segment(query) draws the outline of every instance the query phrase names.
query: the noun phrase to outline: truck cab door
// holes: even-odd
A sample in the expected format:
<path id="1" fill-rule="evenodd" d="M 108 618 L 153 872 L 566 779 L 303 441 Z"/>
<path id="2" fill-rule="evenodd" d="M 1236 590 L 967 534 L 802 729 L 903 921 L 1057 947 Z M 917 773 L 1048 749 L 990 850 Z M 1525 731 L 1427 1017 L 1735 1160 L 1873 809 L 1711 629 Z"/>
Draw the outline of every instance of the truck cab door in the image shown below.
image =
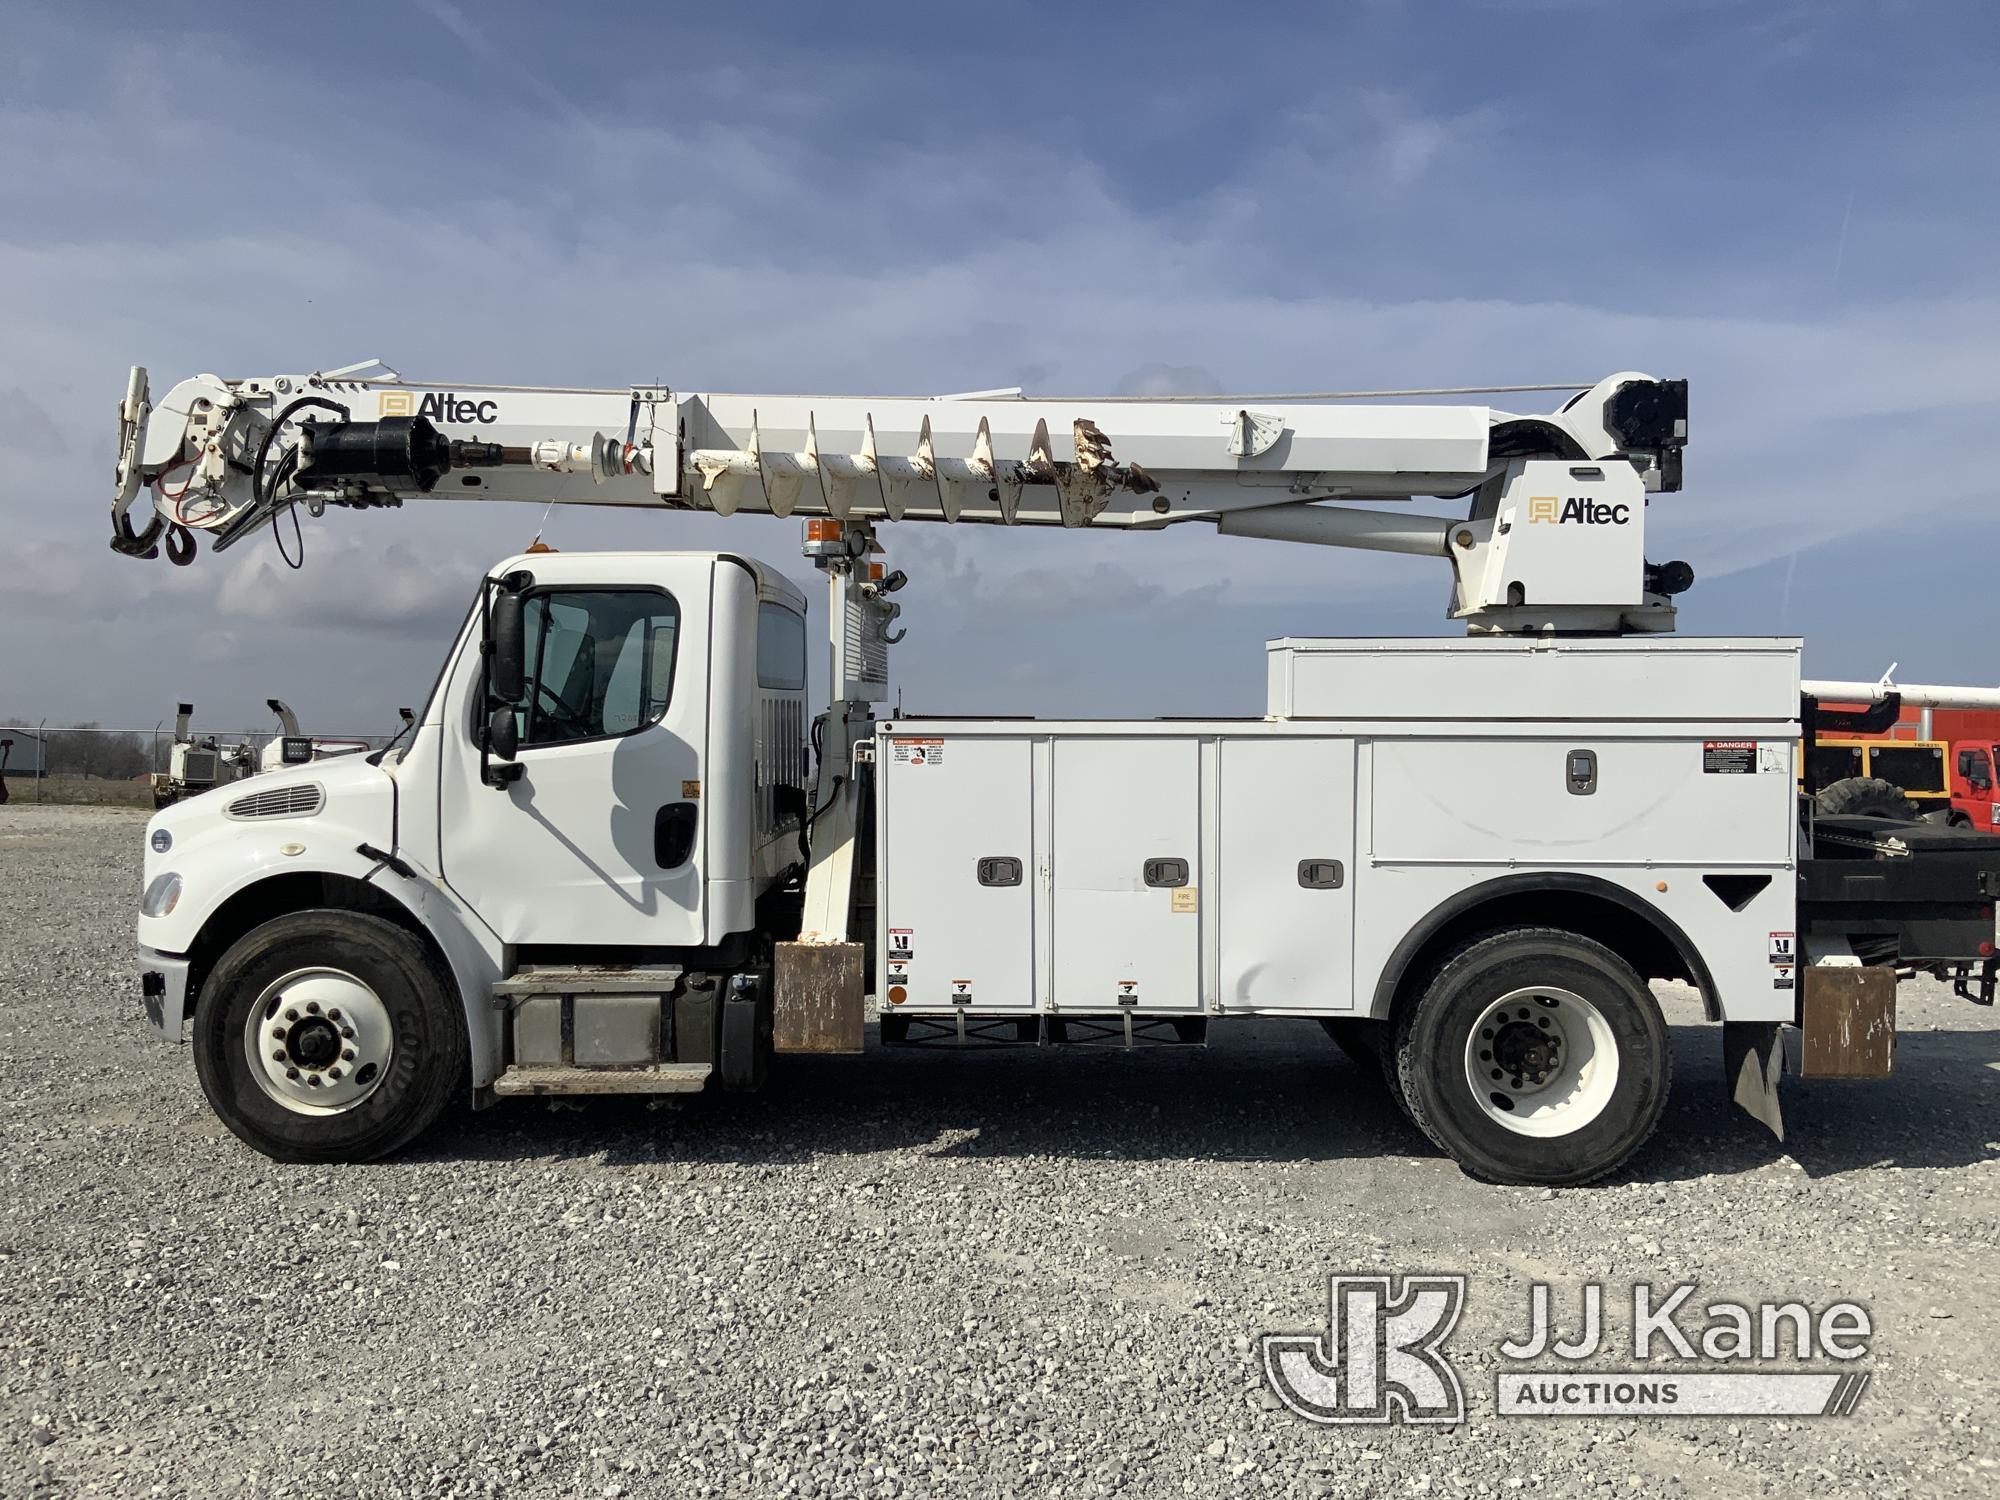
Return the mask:
<path id="1" fill-rule="evenodd" d="M 477 651 L 464 652 L 457 722 L 447 730 L 453 749 L 442 766 L 440 852 L 446 883 L 509 945 L 698 945 L 704 938 L 702 781 L 706 717 L 705 598 L 682 599 L 663 587 L 538 582 L 525 594 L 526 693 L 514 712 L 519 747 L 512 764 L 494 760 L 501 784 L 481 783 L 479 746 L 484 704 Z"/>
<path id="2" fill-rule="evenodd" d="M 1953 808 L 1964 814 L 1973 828 L 1992 832 L 2000 823 L 2000 802 L 1994 801 L 1993 766 L 1987 745 L 1954 745 L 1951 788 Z"/>

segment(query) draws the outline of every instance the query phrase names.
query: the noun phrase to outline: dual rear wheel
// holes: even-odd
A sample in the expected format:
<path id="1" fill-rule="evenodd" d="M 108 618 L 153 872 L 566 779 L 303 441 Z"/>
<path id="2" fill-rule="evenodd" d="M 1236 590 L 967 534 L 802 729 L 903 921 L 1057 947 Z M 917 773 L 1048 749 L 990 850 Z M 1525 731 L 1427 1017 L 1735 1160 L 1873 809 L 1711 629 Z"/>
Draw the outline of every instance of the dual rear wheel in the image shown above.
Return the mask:
<path id="1" fill-rule="evenodd" d="M 1349 1055 L 1379 1070 L 1400 1107 L 1433 1142 L 1476 1176 L 1509 1184 L 1575 1185 L 1603 1177 L 1625 1161 L 1652 1133 L 1664 1107 L 1671 1079 L 1671 1050 L 1664 1018 L 1641 976 L 1615 952 L 1592 939 L 1553 929 L 1515 928 L 1478 938 L 1458 948 L 1433 970 L 1417 994 L 1389 1021 L 1338 1020 L 1326 1028 Z"/>

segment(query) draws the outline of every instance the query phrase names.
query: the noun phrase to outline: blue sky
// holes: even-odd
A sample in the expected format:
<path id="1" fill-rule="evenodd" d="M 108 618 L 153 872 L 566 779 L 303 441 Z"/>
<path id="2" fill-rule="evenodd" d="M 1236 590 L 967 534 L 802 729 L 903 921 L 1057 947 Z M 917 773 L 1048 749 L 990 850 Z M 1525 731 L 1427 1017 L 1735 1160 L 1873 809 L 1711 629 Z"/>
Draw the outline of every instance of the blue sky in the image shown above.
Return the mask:
<path id="1" fill-rule="evenodd" d="M 539 517 L 514 507 L 425 505 L 310 521 L 307 571 L 285 575 L 264 541 L 181 572 L 115 559 L 104 548 L 113 404 L 134 361 L 163 385 L 200 369 L 234 376 L 382 359 L 427 378 L 792 391 L 1283 389 L 1585 379 L 1629 367 L 1693 381 L 1687 489 L 1652 508 L 1652 553 L 1695 563 L 1684 631 L 1805 634 L 1811 672 L 1993 683 L 2000 336 L 2000 10 L 1984 4 L 763 6 L 350 4 L 322 11 L 11 2 L 0 22 L 0 516 L 13 554 L 0 609 L 0 712 L 145 724 L 192 696 L 213 723 L 261 723 L 264 696 L 288 697 L 313 728 L 367 730 L 422 693 L 481 564 L 524 543 Z M 1259 712 L 1265 635 L 1448 632 L 1437 564 L 1218 538 L 1205 528 L 1106 538 L 928 527 L 893 535 L 893 558 L 912 572 L 899 672 L 911 709 L 1051 713 Z M 808 578 L 786 524 L 569 512 L 550 531 L 558 546 L 723 546 L 760 553 Z"/>

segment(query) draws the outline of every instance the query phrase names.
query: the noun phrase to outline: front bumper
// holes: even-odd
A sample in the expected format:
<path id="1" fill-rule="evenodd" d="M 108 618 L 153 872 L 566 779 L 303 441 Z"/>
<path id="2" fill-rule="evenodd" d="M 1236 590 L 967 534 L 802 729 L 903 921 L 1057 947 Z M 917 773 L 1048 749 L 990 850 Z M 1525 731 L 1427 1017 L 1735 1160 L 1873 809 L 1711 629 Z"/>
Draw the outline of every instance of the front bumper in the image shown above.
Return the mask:
<path id="1" fill-rule="evenodd" d="M 165 1039 L 179 1042 L 187 1011 L 189 959 L 140 947 L 138 959 L 142 1005 L 149 1022 Z"/>

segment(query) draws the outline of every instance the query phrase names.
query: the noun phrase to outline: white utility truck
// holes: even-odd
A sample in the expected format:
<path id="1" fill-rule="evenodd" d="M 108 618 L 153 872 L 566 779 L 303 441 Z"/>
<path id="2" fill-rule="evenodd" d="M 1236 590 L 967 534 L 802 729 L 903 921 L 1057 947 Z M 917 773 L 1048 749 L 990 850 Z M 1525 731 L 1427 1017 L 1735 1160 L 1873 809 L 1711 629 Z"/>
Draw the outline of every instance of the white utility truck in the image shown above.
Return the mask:
<path id="1" fill-rule="evenodd" d="M 1686 383 L 1617 373 L 1538 416 L 1434 400 L 1448 391 L 1212 400 L 816 398 L 426 384 L 358 366 L 328 373 L 182 381 L 157 403 L 136 369 L 122 407 L 113 547 L 188 562 L 200 531 L 220 550 L 275 522 L 423 496 L 591 503 L 798 517 L 828 593 L 829 702 L 807 705 L 808 601 L 775 568 L 727 553 L 529 551 L 485 576 L 418 720 L 389 751 L 277 770 L 151 821 L 138 937 L 145 1009 L 167 1038 L 190 1037 L 208 1099 L 241 1138 L 283 1160 L 372 1158 L 415 1137 L 449 1098 L 757 1088 L 771 1053 L 860 1053 L 871 993 L 884 1045 L 1191 1044 L 1234 1017 L 1314 1018 L 1380 1075 L 1416 1124 L 1470 1171 L 1506 1182 L 1579 1183 L 1613 1170 L 1653 1131 L 1668 1091 L 1672 1049 L 1649 980 L 1686 980 L 1721 1029 L 1734 1096 L 1776 1129 L 1781 1027 L 1798 1025 L 1805 1073 L 1877 1077 L 1889 1071 L 1896 975 L 1930 969 L 1991 1000 L 2000 841 L 1801 810 L 1794 756 L 1828 722 L 1800 687 L 1798 642 L 1670 635 L 1688 567 L 1645 558 L 1647 502 L 1680 488 Z M 1461 639 L 1278 640 L 1267 644 L 1268 714 L 1252 720 L 1054 721 L 883 716 L 902 574 L 883 571 L 881 534 L 917 521 L 1139 530 L 1206 522 L 1225 534 L 1430 555 L 1448 563 Z"/>

